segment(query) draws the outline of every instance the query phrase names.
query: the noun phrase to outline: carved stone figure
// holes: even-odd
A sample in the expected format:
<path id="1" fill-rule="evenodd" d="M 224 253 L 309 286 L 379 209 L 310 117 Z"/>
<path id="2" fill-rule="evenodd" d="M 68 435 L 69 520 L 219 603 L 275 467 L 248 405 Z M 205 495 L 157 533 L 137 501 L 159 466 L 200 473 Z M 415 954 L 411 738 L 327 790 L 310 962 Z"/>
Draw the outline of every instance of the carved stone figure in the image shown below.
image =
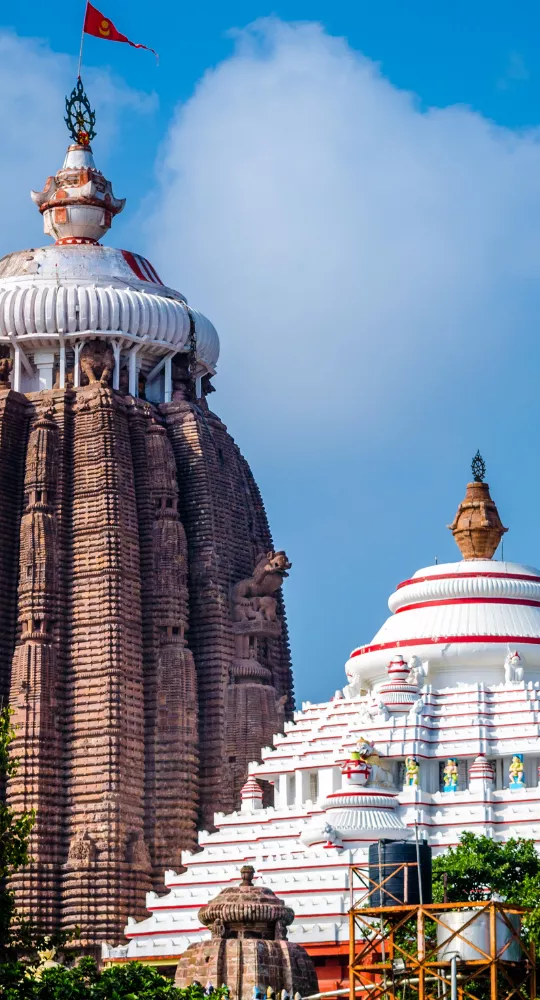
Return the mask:
<path id="1" fill-rule="evenodd" d="M 322 832 L 325 838 L 326 838 L 326 842 L 335 846 L 342 846 L 342 840 L 340 836 L 334 827 L 327 821 L 322 828 Z"/>
<path id="2" fill-rule="evenodd" d="M 505 683 L 512 683 L 522 681 L 524 676 L 524 671 L 519 653 L 516 651 L 507 654 L 504 663 Z"/>
<path id="3" fill-rule="evenodd" d="M 449 758 L 443 770 L 443 792 L 452 792 L 458 790 L 458 767 L 456 758 Z"/>
<path id="4" fill-rule="evenodd" d="M 409 663 L 410 673 L 408 678 L 410 682 L 416 684 L 421 687 L 427 672 L 424 665 L 418 656 L 414 655 L 410 658 Z"/>
<path id="5" fill-rule="evenodd" d="M 82 376 L 90 383 L 100 382 L 104 385 L 110 385 L 114 368 L 114 355 L 112 349 L 105 340 L 98 338 L 93 339 L 86 341 L 81 351 L 79 360 Z"/>
<path id="6" fill-rule="evenodd" d="M 257 620 L 276 621 L 277 601 L 272 595 L 278 591 L 287 575 L 291 565 L 284 551 L 270 551 L 258 557 L 252 576 L 240 581 L 234 586 L 232 594 L 234 621 Z"/>
<path id="7" fill-rule="evenodd" d="M 419 783 L 419 773 L 420 767 L 418 761 L 415 757 L 409 756 L 405 758 L 405 787 L 417 787 Z"/>
<path id="8" fill-rule="evenodd" d="M 123 395 L 127 395 L 129 392 L 129 373 L 127 365 L 123 365 L 120 369 L 119 376 L 119 390 Z"/>
<path id="9" fill-rule="evenodd" d="M 10 377 L 13 365 L 11 358 L 8 356 L 2 356 L 0 359 L 0 388 L 11 388 Z"/>
<path id="10" fill-rule="evenodd" d="M 414 725 L 417 721 L 417 717 L 423 713 L 424 707 L 424 698 L 419 698 L 412 706 L 408 714 L 408 722 Z"/>
<path id="11" fill-rule="evenodd" d="M 93 840 L 86 831 L 72 840 L 69 848 L 68 861 L 75 864 L 79 863 L 86 865 L 95 861 L 97 853 L 96 845 Z"/>
<path id="12" fill-rule="evenodd" d="M 185 401 L 190 401 L 193 397 L 193 385 L 190 374 L 189 367 L 189 359 L 188 355 L 179 353 L 174 358 L 172 364 L 172 398 L 174 402 Z"/>
<path id="13" fill-rule="evenodd" d="M 509 790 L 520 790 L 525 788 L 523 754 L 513 754 L 511 760 L 509 767 Z"/>

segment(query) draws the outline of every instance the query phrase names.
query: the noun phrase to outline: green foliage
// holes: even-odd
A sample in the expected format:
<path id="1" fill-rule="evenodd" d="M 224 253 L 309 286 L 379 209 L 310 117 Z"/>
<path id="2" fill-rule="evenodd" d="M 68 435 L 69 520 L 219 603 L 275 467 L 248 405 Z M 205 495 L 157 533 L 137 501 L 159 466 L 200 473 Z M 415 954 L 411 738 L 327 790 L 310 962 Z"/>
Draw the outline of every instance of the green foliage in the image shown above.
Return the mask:
<path id="1" fill-rule="evenodd" d="M 0 996 L 6 1000 L 206 1000 L 203 987 L 196 983 L 185 989 L 176 988 L 171 980 L 166 979 L 153 969 L 136 962 L 110 967 L 100 973 L 93 959 L 84 957 L 76 967 L 69 969 L 61 966 L 45 970 L 38 978 L 22 963 L 0 965 Z M 212 993 L 212 1000 L 226 1000 L 229 991 L 224 987 Z"/>
<path id="2" fill-rule="evenodd" d="M 531 912 L 524 920 L 524 927 L 536 944 L 540 943 L 540 858 L 531 839 L 511 839 L 505 843 L 496 842 L 486 836 L 478 836 L 469 832 L 463 832 L 458 846 L 433 859 L 433 902 L 441 902 L 444 898 L 444 887 L 443 872 L 447 873 L 447 900 L 451 902 L 497 898 L 510 903 L 531 908 Z"/>
<path id="3" fill-rule="evenodd" d="M 0 951 L 6 948 L 9 942 L 14 912 L 14 902 L 12 893 L 6 888 L 6 880 L 23 866 L 29 862 L 29 837 L 35 818 L 34 811 L 29 811 L 18 814 L 4 802 L 0 801 Z M 16 733 L 11 721 L 11 709 L 3 708 L 0 712 L 0 782 L 16 774 L 18 763 L 10 753 L 10 746 Z"/>
<path id="4" fill-rule="evenodd" d="M 540 857 L 537 853 L 533 840 L 511 839 L 504 844 L 497 842 L 486 836 L 478 836 L 469 832 L 463 832 L 458 846 L 433 859 L 433 897 L 435 902 L 443 902 L 444 894 L 443 872 L 447 872 L 447 898 L 449 902 L 486 899 L 496 896 L 508 901 L 525 905 L 522 901 L 524 886 L 528 886 L 540 877 Z"/>

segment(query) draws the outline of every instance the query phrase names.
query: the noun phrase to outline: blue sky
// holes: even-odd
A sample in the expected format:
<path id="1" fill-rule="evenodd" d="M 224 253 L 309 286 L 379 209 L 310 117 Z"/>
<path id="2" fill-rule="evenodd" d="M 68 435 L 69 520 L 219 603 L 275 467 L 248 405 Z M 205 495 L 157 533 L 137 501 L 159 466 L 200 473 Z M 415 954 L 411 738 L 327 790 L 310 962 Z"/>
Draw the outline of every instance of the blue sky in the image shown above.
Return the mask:
<path id="1" fill-rule="evenodd" d="M 386 598 L 396 583 L 421 566 L 452 559 L 457 551 L 447 529 L 467 483 L 470 459 L 479 446 L 487 461 L 489 481 L 505 525 L 505 557 L 540 565 L 539 476 L 540 134 L 540 12 L 535 4 L 440 2 L 308 3 L 149 4 L 104 0 L 100 7 L 127 35 L 160 51 L 159 69 L 151 54 L 87 38 L 83 77 L 99 116 L 95 158 L 128 204 L 108 240 L 147 254 L 165 278 L 212 318 L 221 334 L 222 356 L 212 403 L 241 445 L 262 487 L 277 546 L 286 548 L 294 566 L 286 586 L 297 690 L 300 698 L 324 699 L 344 683 L 343 664 L 351 648 L 370 639 L 386 615 Z M 62 97 L 73 85 L 84 2 L 73 0 L 53 19 L 36 0 L 0 13 L 0 130 L 0 183 L 6 192 L 0 252 L 42 242 L 40 220 L 27 195 L 60 165 L 65 140 Z"/>

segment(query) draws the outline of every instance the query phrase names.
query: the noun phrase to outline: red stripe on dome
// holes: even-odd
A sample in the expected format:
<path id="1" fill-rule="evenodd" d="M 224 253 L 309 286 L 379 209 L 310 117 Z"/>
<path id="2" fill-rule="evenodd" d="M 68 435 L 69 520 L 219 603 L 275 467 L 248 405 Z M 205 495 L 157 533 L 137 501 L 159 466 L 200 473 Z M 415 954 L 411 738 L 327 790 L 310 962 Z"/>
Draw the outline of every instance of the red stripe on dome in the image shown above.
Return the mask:
<path id="1" fill-rule="evenodd" d="M 425 607 L 431 607 L 451 605 L 480 604 L 491 604 L 514 605 L 534 607 L 540 607 L 540 601 L 528 599 L 510 598 L 503 598 L 471 597 L 469 598 L 463 598 L 445 599 L 413 603 L 399 608 L 395 612 L 396 614 Z"/>
<path id="2" fill-rule="evenodd" d="M 540 644 L 540 637 L 532 637 L 509 635 L 442 635 L 444 636 L 407 639 L 364 646 L 352 651 L 349 659 L 372 652 L 377 651 L 395 649 L 419 645 L 431 645 L 457 643 L 517 643 Z"/>
<path id="3" fill-rule="evenodd" d="M 123 249 L 121 252 L 129 267 L 139 279 L 148 283 L 149 280 L 147 276 L 143 273 L 135 255 L 131 252 Z"/>
<path id="4" fill-rule="evenodd" d="M 161 279 L 157 273 L 151 262 L 144 258 L 143 258 L 147 267 L 152 275 L 154 279 L 158 284 L 162 285 L 163 283 Z"/>
<path id="5" fill-rule="evenodd" d="M 469 572 L 471 573 L 448 574 L 444 574 L 416 577 L 403 581 L 397 585 L 396 590 L 413 584 L 440 580 L 455 579 L 486 578 L 507 579 L 533 581 L 540 582 L 540 576 L 535 575 L 489 572 Z"/>
<path id="6" fill-rule="evenodd" d="M 387 798 L 391 799 L 395 798 L 398 793 L 397 790 L 394 794 L 374 791 L 364 790 L 365 786 L 358 785 L 356 790 L 341 790 L 330 793 L 327 797 L 327 799 L 351 795 L 360 795 L 367 798 Z"/>

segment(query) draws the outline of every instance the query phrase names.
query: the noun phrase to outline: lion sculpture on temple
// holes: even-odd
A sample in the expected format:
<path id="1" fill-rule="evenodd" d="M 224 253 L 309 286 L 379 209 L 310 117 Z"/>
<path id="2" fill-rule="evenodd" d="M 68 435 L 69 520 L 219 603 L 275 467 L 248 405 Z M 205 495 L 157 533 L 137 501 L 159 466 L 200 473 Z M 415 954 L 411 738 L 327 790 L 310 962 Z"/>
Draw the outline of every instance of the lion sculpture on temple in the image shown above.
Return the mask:
<path id="1" fill-rule="evenodd" d="M 232 598 L 234 609 L 234 621 L 240 621 L 262 619 L 269 621 L 275 621 L 277 614 L 277 601 L 273 596 L 280 588 L 292 565 L 283 550 L 277 551 L 271 550 L 258 557 L 252 576 L 238 582 L 234 587 L 232 593 Z"/>
<path id="2" fill-rule="evenodd" d="M 86 380 L 90 384 L 99 382 L 103 385 L 110 385 L 114 368 L 114 355 L 112 349 L 104 339 L 96 338 L 85 342 L 80 354 L 80 366 L 83 384 Z"/>

